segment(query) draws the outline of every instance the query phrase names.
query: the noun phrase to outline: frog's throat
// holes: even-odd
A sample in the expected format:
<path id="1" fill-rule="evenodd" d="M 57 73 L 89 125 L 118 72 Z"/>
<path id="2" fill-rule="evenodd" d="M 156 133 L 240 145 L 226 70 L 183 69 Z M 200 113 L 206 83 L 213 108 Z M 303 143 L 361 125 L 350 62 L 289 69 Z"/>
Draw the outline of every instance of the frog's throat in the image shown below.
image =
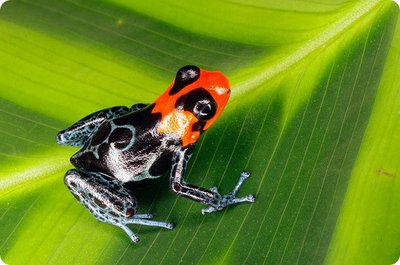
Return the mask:
<path id="1" fill-rule="evenodd" d="M 193 124 L 198 121 L 196 117 L 189 111 L 175 110 L 170 113 L 164 116 L 158 124 L 157 129 L 158 133 L 163 134 L 173 134 L 178 136 L 182 141 L 182 146 L 187 146 L 196 142 L 200 136 L 201 132 L 192 130 Z"/>

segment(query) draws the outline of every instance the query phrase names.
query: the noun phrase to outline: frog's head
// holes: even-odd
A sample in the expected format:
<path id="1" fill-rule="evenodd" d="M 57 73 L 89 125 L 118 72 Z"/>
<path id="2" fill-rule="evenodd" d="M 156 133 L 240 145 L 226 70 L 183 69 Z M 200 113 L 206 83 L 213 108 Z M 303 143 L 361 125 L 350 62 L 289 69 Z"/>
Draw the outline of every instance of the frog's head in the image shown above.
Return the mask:
<path id="1" fill-rule="evenodd" d="M 157 112 L 162 114 L 161 125 L 158 130 L 161 132 L 179 132 L 182 138 L 184 143 L 193 143 L 198 140 L 199 135 L 211 126 L 221 114 L 229 98 L 230 92 L 230 88 L 228 80 L 222 73 L 218 72 L 205 71 L 195 66 L 188 65 L 178 70 L 174 81 L 170 86 L 155 102 L 153 113 Z"/>

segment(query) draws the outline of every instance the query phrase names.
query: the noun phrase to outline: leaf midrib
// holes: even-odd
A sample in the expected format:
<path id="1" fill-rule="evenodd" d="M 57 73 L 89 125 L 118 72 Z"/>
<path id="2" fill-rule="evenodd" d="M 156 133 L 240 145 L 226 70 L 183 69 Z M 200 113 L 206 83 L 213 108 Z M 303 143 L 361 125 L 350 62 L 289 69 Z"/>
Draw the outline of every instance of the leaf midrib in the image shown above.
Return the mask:
<path id="1" fill-rule="evenodd" d="M 368 1 L 362 2 L 353 9 L 350 9 L 345 16 L 334 23 L 328 28 L 317 35 L 308 41 L 304 43 L 288 56 L 281 59 L 272 64 L 263 71 L 251 78 L 237 84 L 232 92 L 231 99 L 233 101 L 263 84 L 284 72 L 291 69 L 300 62 L 311 55 L 318 52 L 332 44 L 344 32 L 355 25 L 355 22 L 362 19 L 371 12 L 379 5 L 384 5 L 383 1 L 379 0 Z"/>

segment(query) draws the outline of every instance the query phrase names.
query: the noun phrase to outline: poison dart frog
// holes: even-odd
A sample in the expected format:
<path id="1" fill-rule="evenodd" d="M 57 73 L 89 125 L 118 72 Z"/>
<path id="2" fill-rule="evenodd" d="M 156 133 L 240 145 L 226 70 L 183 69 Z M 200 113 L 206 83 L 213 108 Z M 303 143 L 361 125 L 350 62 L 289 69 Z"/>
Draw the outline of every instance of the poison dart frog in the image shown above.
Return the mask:
<path id="1" fill-rule="evenodd" d="M 151 104 L 136 104 L 131 107 L 114 107 L 101 110 L 89 115 L 57 134 L 57 142 L 62 145 L 80 147 L 81 149 L 71 157 L 70 161 L 75 168 L 66 172 L 64 180 L 66 185 L 79 202 L 85 206 L 97 220 L 117 226 L 124 230 L 133 242 L 138 243 L 139 237 L 126 225 L 135 224 L 173 229 L 174 225 L 168 222 L 154 221 L 151 214 L 137 212 L 137 199 L 132 195 L 133 189 L 127 184 L 157 178 L 170 169 L 169 185 L 170 191 L 209 206 L 202 210 L 203 214 L 222 210 L 229 205 L 244 202 L 255 202 L 255 195 L 236 197 L 236 194 L 250 174 L 243 171 L 233 191 L 222 196 L 215 187 L 207 189 L 186 183 L 183 178 L 188 161 L 201 134 L 207 130 L 219 117 L 227 102 L 230 94 L 230 87 L 227 79 L 222 73 L 206 71 L 195 66 L 186 66 L 179 69 L 173 82 L 164 93 Z"/>

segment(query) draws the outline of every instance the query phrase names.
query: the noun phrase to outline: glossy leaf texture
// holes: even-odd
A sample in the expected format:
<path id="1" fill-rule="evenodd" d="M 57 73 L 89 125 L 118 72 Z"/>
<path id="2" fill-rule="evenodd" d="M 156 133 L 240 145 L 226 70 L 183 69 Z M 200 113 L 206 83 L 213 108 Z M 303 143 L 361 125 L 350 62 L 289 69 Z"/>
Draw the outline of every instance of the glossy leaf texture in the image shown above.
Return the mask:
<path id="1" fill-rule="evenodd" d="M 0 256 L 7 264 L 394 264 L 400 253 L 400 115 L 400 24 L 398 6 L 390 1 L 290 1 L 245 1 L 241 0 L 188 2 L 167 0 L 163 1 L 10 0 L 0 8 Z M 141 212 L 151 212 L 159 220 L 173 221 L 178 225 L 171 231 L 156 228 L 132 226 L 142 239 L 138 245 L 132 244 L 122 230 L 96 221 L 69 193 L 63 182 L 64 172 L 70 168 L 69 157 L 78 150 L 55 145 L 55 133 L 84 116 L 101 108 L 153 101 L 172 81 L 177 69 L 188 64 L 224 72 L 232 84 L 232 98 L 220 119 L 199 141 L 188 168 L 187 181 L 207 188 L 216 185 L 222 193 L 231 191 L 243 168 L 253 173 L 240 194 L 256 193 L 257 201 L 253 204 L 241 204 L 211 215 L 201 216 L 201 205 L 169 192 L 167 175 L 138 192 Z"/>

